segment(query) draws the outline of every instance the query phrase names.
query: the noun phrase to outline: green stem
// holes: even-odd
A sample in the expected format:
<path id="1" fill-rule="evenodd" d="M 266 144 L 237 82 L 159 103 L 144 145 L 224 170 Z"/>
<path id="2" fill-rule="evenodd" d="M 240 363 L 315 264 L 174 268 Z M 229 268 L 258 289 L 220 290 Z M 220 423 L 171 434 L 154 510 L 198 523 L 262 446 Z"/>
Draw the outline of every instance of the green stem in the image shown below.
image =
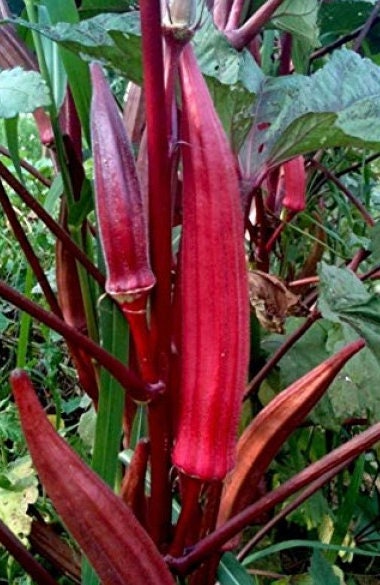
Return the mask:
<path id="1" fill-rule="evenodd" d="M 31 325 L 32 319 L 28 313 L 23 312 L 21 316 L 20 323 L 20 330 L 18 340 L 17 351 L 16 368 L 25 368 L 29 336 Z M 28 263 L 26 271 L 25 286 L 25 296 L 30 297 L 33 284 L 33 272 L 31 267 Z"/>

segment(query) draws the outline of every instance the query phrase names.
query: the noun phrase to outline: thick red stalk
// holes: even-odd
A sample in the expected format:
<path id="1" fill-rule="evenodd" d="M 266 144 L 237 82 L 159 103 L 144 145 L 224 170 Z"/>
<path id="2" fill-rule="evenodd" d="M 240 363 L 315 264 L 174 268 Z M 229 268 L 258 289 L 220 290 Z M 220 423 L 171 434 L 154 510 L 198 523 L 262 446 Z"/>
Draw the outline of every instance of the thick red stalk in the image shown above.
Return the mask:
<path id="1" fill-rule="evenodd" d="M 275 11 L 281 5 L 284 0 L 267 0 L 240 28 L 233 30 L 226 30 L 224 31 L 227 38 L 233 47 L 238 50 L 243 49 L 260 31 L 263 26 L 268 22 Z"/>
<path id="2" fill-rule="evenodd" d="M 174 585 L 174 581 L 152 541 L 135 518 L 131 511 L 93 471 L 84 464 L 78 456 L 57 433 L 46 417 L 26 373 L 17 369 L 11 376 L 11 384 L 19 411 L 22 426 L 32 458 L 40 478 L 57 511 L 70 532 L 79 544 L 104 585 Z"/>
<path id="3" fill-rule="evenodd" d="M 144 86 L 146 105 L 147 143 L 149 178 L 149 225 L 152 268 L 157 280 L 156 286 L 151 297 L 151 321 L 152 343 L 159 375 L 167 385 L 168 379 L 168 366 L 170 349 L 171 307 L 171 264 L 172 260 L 171 237 L 171 199 L 168 130 L 165 109 L 165 98 L 161 25 L 161 8 L 159 0 L 140 0 Z M 148 415 L 151 443 L 151 498 L 149 516 L 153 539 L 158 543 L 164 543 L 169 537 L 171 516 L 171 493 L 169 480 L 171 435 L 169 419 L 169 392 L 150 406 Z"/>
<path id="4" fill-rule="evenodd" d="M 164 389 L 162 383 L 152 384 L 145 383 L 117 359 L 103 349 L 90 339 L 65 323 L 64 321 L 45 310 L 19 293 L 0 279 L 0 296 L 18 308 L 24 311 L 61 335 L 68 341 L 80 347 L 96 360 L 112 374 L 126 390 L 133 399 L 141 402 L 145 402 L 158 397 Z"/>

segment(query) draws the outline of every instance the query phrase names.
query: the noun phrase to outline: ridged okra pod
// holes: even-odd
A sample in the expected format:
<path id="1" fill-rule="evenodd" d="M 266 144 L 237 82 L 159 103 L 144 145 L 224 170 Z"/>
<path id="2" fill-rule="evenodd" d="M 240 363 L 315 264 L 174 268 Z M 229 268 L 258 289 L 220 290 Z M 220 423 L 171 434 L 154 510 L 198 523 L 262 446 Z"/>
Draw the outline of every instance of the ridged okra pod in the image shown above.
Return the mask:
<path id="1" fill-rule="evenodd" d="M 191 47 L 187 46 L 182 53 L 180 64 L 182 104 L 183 210 L 183 225 L 180 264 L 180 290 L 181 338 L 180 343 L 181 377 L 176 416 L 175 443 L 173 458 L 175 465 L 185 473 L 207 481 L 223 479 L 234 463 L 237 426 L 246 377 L 248 356 L 248 308 L 247 275 L 243 237 L 243 214 L 234 159 Z"/>

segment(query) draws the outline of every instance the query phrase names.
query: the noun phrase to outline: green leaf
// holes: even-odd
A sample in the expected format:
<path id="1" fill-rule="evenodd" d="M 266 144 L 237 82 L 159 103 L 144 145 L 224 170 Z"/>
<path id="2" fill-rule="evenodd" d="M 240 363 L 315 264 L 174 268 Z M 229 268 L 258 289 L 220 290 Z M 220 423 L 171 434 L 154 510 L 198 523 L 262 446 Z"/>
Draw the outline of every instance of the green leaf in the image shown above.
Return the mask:
<path id="1" fill-rule="evenodd" d="M 297 37 L 306 40 L 312 46 L 318 46 L 318 25 L 317 21 L 319 4 L 317 0 L 285 0 L 277 9 L 271 20 L 271 25 L 281 30 L 288 32 Z"/>
<path id="2" fill-rule="evenodd" d="M 321 553 L 320 551 L 314 550 L 311 561 L 309 572 L 311 576 L 313 581 L 313 585 L 340 585 L 340 580 L 338 576 L 334 572 L 332 567 Z"/>
<path id="3" fill-rule="evenodd" d="M 19 67 L 8 70 L 4 70 L 0 72 L 0 118 L 13 118 L 20 113 L 32 113 L 37 107 L 48 106 L 50 102 L 48 90 L 40 74 L 34 71 L 25 71 Z"/>
<path id="4" fill-rule="evenodd" d="M 252 585 L 253 581 L 251 577 L 243 566 L 239 562 L 233 554 L 228 552 L 223 555 L 218 567 L 217 578 L 221 585 Z"/>
<path id="5" fill-rule="evenodd" d="M 78 56 L 60 46 L 58 49 L 60 61 L 63 66 L 68 79 L 71 91 L 82 126 L 87 143 L 90 144 L 89 114 L 91 98 L 91 86 L 88 65 Z M 54 0 L 44 0 L 45 6 L 48 12 L 51 23 L 55 25 L 59 22 L 74 26 L 79 22 L 79 17 L 74 0 L 67 0 L 64 2 L 57 2 Z"/>
<path id="6" fill-rule="evenodd" d="M 366 341 L 368 347 L 363 349 L 358 356 L 354 356 L 345 366 L 335 380 L 328 393 L 332 408 L 338 418 L 354 416 L 368 416 L 370 421 L 378 420 L 380 413 L 380 398 L 376 390 L 380 373 L 380 298 L 368 291 L 364 284 L 349 270 L 345 268 L 339 268 L 322 263 L 320 267 L 320 294 L 318 305 L 324 317 L 336 325 L 329 331 L 328 347 L 332 352 L 361 335 Z"/>
<path id="7" fill-rule="evenodd" d="M 87 61 L 97 60 L 109 67 L 113 68 L 115 72 L 125 76 L 132 81 L 141 84 L 142 79 L 141 64 L 140 27 L 139 14 L 135 12 L 121 14 L 107 13 L 98 15 L 92 18 L 77 23 L 63 22 L 50 26 L 33 25 L 23 19 L 17 19 L 13 21 L 22 26 L 36 30 Z"/>
<path id="8" fill-rule="evenodd" d="M 347 145 L 378 148 L 380 143 L 380 128 L 378 121 L 380 114 L 380 68 L 368 59 L 363 59 L 352 51 L 342 49 L 334 53 L 327 65 L 309 77 L 297 75 L 266 79 L 256 100 L 255 113 L 255 131 L 247 146 L 250 152 L 251 173 L 256 175 L 268 167 L 275 166 L 294 156 L 322 148 Z"/>
<path id="9" fill-rule="evenodd" d="M 354 273 L 345 268 L 338 268 L 321 262 L 320 271 L 320 296 L 318 305 L 324 317 L 334 322 L 345 323 L 349 325 L 366 340 L 368 346 L 380 362 L 380 297 L 367 291 L 365 286 Z"/>
<path id="10" fill-rule="evenodd" d="M 371 246 L 370 246 L 372 254 L 371 256 L 372 260 L 375 264 L 379 262 L 380 262 L 380 222 L 375 223 L 377 224 L 371 229 L 369 236 L 370 235 Z"/>
<path id="11" fill-rule="evenodd" d="M 365 462 L 364 456 L 361 456 L 355 463 L 354 471 L 350 475 L 350 482 L 346 492 L 341 496 L 343 500 L 336 513 L 336 520 L 334 524 L 333 532 L 329 541 L 330 543 L 339 545 L 343 543 L 349 529 L 349 526 L 353 518 L 359 494 L 363 479 L 363 474 Z M 330 551 L 326 556 L 326 557 L 330 563 L 334 564 L 338 556 L 337 551 Z"/>
<path id="12" fill-rule="evenodd" d="M 333 550 L 346 552 L 362 556 L 372 557 L 378 557 L 378 551 L 372 551 L 353 546 L 333 545 L 311 540 L 303 540 L 293 539 L 295 540 L 283 541 L 260 550 L 256 551 L 244 559 L 243 563 L 244 567 L 254 563 L 261 559 L 274 554 L 296 548 L 301 548 L 325 551 Z"/>
<path id="13" fill-rule="evenodd" d="M 279 363 L 280 369 L 280 374 L 281 388 L 285 388 L 329 357 L 330 354 L 327 352 L 325 346 L 327 338 L 329 324 L 319 319 L 284 356 Z M 285 341 L 283 335 L 276 334 L 272 334 L 263 338 L 262 345 L 262 349 L 271 353 L 277 349 L 277 347 Z M 288 318 L 286 325 L 286 332 L 287 336 L 303 323 L 304 319 L 298 318 Z"/>
<path id="14" fill-rule="evenodd" d="M 129 8 L 133 8 L 136 4 L 136 0 L 83 0 L 80 7 L 80 11 L 109 11 L 107 12 L 116 11 L 125 11 Z"/>
<path id="15" fill-rule="evenodd" d="M 351 0 L 329 0 L 329 2 L 322 2 L 320 7 L 319 16 L 321 35 L 327 35 L 330 37 L 332 34 L 339 35 L 350 32 L 359 27 L 366 21 L 373 9 L 373 2 L 369 1 Z"/>
<path id="16" fill-rule="evenodd" d="M 25 183 L 24 182 L 21 165 L 21 160 L 19 150 L 18 116 L 11 118 L 6 118 L 4 121 L 4 125 L 6 136 L 7 141 L 8 149 L 10 153 L 12 161 L 18 176 L 21 183 Z"/>
<path id="17" fill-rule="evenodd" d="M 62 105 L 65 94 L 67 79 L 59 53 L 59 47 L 50 40 L 43 36 L 41 40 L 44 56 L 49 73 L 49 75 L 54 101 L 58 110 Z M 47 8 L 41 5 L 38 7 L 39 21 L 41 24 L 48 25 L 52 24 Z"/>

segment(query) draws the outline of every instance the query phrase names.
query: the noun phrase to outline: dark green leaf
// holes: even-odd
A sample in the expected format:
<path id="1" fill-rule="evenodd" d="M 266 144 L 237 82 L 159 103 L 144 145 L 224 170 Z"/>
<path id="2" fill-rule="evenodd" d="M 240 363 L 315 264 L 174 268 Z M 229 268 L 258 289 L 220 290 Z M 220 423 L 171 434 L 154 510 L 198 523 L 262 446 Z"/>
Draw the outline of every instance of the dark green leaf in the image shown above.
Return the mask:
<path id="1" fill-rule="evenodd" d="M 83 0 L 80 7 L 80 11 L 105 11 L 109 12 L 114 11 L 125 11 L 129 8 L 135 7 L 137 3 L 135 0 Z"/>
<path id="2" fill-rule="evenodd" d="M 348 324 L 365 339 L 376 359 L 380 361 L 380 297 L 367 291 L 365 285 L 350 270 L 327 265 L 322 263 L 320 270 L 320 285 L 321 293 L 319 301 L 319 306 L 324 317 L 332 321 Z"/>
<path id="3" fill-rule="evenodd" d="M 320 269 L 320 295 L 318 306 L 325 318 L 336 324 L 331 333 L 329 344 L 331 350 L 335 351 L 345 344 L 359 335 L 365 339 L 368 347 L 348 362 L 342 371 L 337 377 L 329 392 L 329 396 L 334 404 L 334 410 L 339 411 L 341 415 L 345 413 L 349 416 L 369 416 L 370 420 L 378 419 L 380 414 L 380 398 L 375 390 L 380 376 L 380 297 L 368 291 L 365 285 L 349 270 L 345 268 L 339 268 L 322 263 Z"/>
<path id="4" fill-rule="evenodd" d="M 309 573 L 313 580 L 313 585 L 340 585 L 340 580 L 338 576 L 333 571 L 332 567 L 321 553 L 320 551 L 314 550 L 312 557 L 310 566 Z"/>
<path id="5" fill-rule="evenodd" d="M 111 13 L 101 14 L 78 23 L 61 22 L 53 26 L 32 25 L 24 20 L 17 19 L 17 23 L 28 28 L 33 28 L 57 43 L 87 60 L 97 60 L 133 81 L 141 84 L 141 67 L 140 30 L 139 14 L 135 11 L 131 13 L 119 14 Z"/>
<path id="6" fill-rule="evenodd" d="M 373 9 L 373 2 L 356 0 L 329 0 L 329 2 L 322 2 L 320 7 L 319 18 L 320 27 L 322 36 L 325 34 L 330 36 L 333 33 L 340 35 L 352 31 L 362 25 L 367 19 Z"/>
<path id="7" fill-rule="evenodd" d="M 20 181 L 23 183 L 24 179 L 23 178 L 19 148 L 18 118 L 18 115 L 12 118 L 8 118 L 4 120 L 4 124 L 7 141 L 8 149 L 10 153 L 12 161 Z"/>
<path id="8" fill-rule="evenodd" d="M 279 7 L 274 14 L 271 20 L 271 24 L 276 28 L 288 32 L 297 37 L 306 40 L 310 45 L 314 47 L 318 45 L 318 27 L 317 23 L 318 11 L 318 0 L 285 0 Z"/>
<path id="9" fill-rule="evenodd" d="M 58 50 L 60 58 L 61 67 L 63 66 L 66 73 L 78 114 L 82 124 L 84 135 L 88 144 L 90 144 L 89 115 L 91 96 L 91 89 L 88 65 L 81 60 L 78 56 L 67 50 L 63 46 L 58 46 Z M 79 22 L 79 17 L 74 0 L 66 0 L 66 2 L 57 2 L 54 0 L 43 0 L 48 12 L 51 23 L 55 25 L 60 22 L 75 25 Z"/>
<path id="10" fill-rule="evenodd" d="M 371 229 L 370 233 L 371 247 L 371 253 L 372 251 L 371 259 L 372 259 L 374 263 L 376 263 L 380 262 L 380 222 L 377 222 L 375 226 Z"/>
<path id="11" fill-rule="evenodd" d="M 34 71 L 25 71 L 19 67 L 13 69 L 0 71 L 0 118 L 13 118 L 20 113 L 32 113 L 36 108 L 49 105 L 50 101 L 47 87 L 40 74 Z"/>
<path id="12" fill-rule="evenodd" d="M 245 568 L 243 567 L 232 553 L 227 552 L 223 556 L 218 567 L 217 577 L 221 585 L 252 585 L 253 581 L 249 574 L 247 572 Z"/>

